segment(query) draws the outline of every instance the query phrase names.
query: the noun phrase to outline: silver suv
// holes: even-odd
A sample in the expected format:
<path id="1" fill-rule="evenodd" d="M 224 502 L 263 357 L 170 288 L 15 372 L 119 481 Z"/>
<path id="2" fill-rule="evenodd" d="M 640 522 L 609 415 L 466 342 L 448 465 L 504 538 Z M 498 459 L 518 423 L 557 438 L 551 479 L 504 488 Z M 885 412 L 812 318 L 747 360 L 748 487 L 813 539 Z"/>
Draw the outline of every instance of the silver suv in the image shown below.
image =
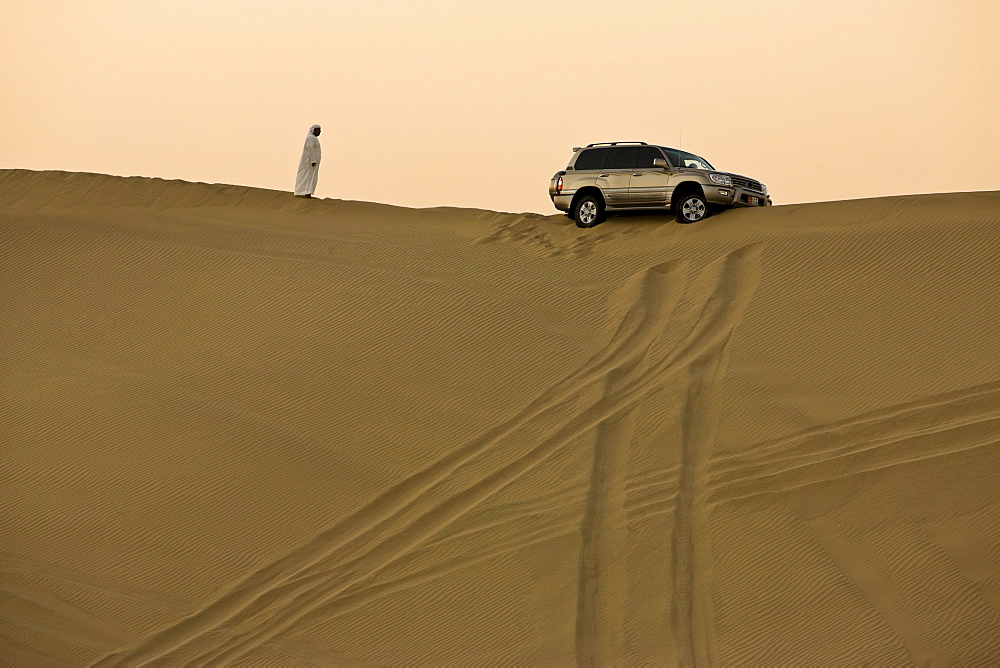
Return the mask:
<path id="1" fill-rule="evenodd" d="M 629 210 L 671 210 L 679 223 L 699 222 L 716 209 L 751 206 L 768 206 L 772 204 L 765 186 L 754 179 L 717 170 L 703 158 L 681 150 L 639 142 L 591 143 L 583 148 L 577 147 L 566 169 L 555 174 L 550 182 L 549 193 L 555 207 L 574 219 L 580 228 L 592 227 L 603 221 L 606 212 Z"/>

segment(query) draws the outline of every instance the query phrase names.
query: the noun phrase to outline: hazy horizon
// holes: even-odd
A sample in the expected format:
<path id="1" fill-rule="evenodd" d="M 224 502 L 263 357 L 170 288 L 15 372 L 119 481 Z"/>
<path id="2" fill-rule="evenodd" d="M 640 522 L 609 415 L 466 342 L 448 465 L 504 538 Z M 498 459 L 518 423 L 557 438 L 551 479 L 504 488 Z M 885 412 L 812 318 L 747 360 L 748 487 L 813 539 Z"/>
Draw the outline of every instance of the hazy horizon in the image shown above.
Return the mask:
<path id="1" fill-rule="evenodd" d="M 703 155 L 719 169 L 750 175 L 767 183 L 776 204 L 920 193 L 1000 189 L 994 156 L 1000 152 L 1000 63 L 995 55 L 1000 18 L 998 2 L 770 2 L 749 6 L 744 3 L 640 2 L 624 6 L 590 1 L 535 3 L 418 2 L 229 2 L 221 0 L 78 3 L 9 1 L 0 8 L 6 103 L 0 110 L 0 168 L 53 169 L 237 184 L 291 191 L 304 134 L 312 123 L 322 124 L 323 159 L 316 196 L 420 206 L 444 205 L 555 213 L 545 192 L 550 175 L 567 164 L 572 147 L 598 141 L 639 140 L 675 146 Z"/>

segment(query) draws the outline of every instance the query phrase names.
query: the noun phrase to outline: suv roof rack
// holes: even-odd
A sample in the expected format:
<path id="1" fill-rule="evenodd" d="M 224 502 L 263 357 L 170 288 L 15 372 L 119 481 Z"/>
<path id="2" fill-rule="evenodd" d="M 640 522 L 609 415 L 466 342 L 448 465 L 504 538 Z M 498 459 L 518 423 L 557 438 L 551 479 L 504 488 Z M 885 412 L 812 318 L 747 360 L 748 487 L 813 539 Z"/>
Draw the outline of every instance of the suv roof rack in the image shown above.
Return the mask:
<path id="1" fill-rule="evenodd" d="M 592 143 L 587 145 L 587 147 L 602 146 L 613 146 L 621 144 L 648 145 L 647 142 L 637 141 L 621 141 L 619 142 L 606 142 Z"/>

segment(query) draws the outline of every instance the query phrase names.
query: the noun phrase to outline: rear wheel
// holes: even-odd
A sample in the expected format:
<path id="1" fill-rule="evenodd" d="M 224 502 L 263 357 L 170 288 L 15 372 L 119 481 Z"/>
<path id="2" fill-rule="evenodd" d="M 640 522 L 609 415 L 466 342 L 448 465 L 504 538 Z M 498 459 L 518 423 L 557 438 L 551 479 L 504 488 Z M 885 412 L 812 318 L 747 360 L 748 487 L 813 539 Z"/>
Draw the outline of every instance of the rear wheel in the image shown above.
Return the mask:
<path id="1" fill-rule="evenodd" d="M 584 195 L 578 199 L 574 205 L 572 218 L 575 220 L 577 226 L 581 228 L 590 228 L 604 221 L 604 206 L 602 201 L 595 195 Z"/>
<path id="2" fill-rule="evenodd" d="M 710 211 L 704 196 L 698 193 L 690 193 L 681 197 L 677 203 L 675 211 L 677 222 L 686 224 L 690 223 L 699 222 L 710 215 Z"/>

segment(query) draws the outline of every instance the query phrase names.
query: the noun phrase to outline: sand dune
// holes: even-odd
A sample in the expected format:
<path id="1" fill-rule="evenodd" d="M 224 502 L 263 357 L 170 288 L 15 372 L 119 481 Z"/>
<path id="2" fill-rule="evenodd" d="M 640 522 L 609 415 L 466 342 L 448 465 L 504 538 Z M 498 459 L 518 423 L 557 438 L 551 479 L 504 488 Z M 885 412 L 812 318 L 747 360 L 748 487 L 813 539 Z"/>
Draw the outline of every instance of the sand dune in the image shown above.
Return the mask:
<path id="1" fill-rule="evenodd" d="M 565 217 L 447 208 L 417 210 L 360 202 L 293 199 L 288 192 L 76 173 L 0 170 L 2 417 L 0 662 L 4 665 L 695 665 L 998 664 L 1000 648 L 1000 191 L 910 196 L 731 211 L 689 227 L 655 215 L 623 217 L 580 231 Z"/>

